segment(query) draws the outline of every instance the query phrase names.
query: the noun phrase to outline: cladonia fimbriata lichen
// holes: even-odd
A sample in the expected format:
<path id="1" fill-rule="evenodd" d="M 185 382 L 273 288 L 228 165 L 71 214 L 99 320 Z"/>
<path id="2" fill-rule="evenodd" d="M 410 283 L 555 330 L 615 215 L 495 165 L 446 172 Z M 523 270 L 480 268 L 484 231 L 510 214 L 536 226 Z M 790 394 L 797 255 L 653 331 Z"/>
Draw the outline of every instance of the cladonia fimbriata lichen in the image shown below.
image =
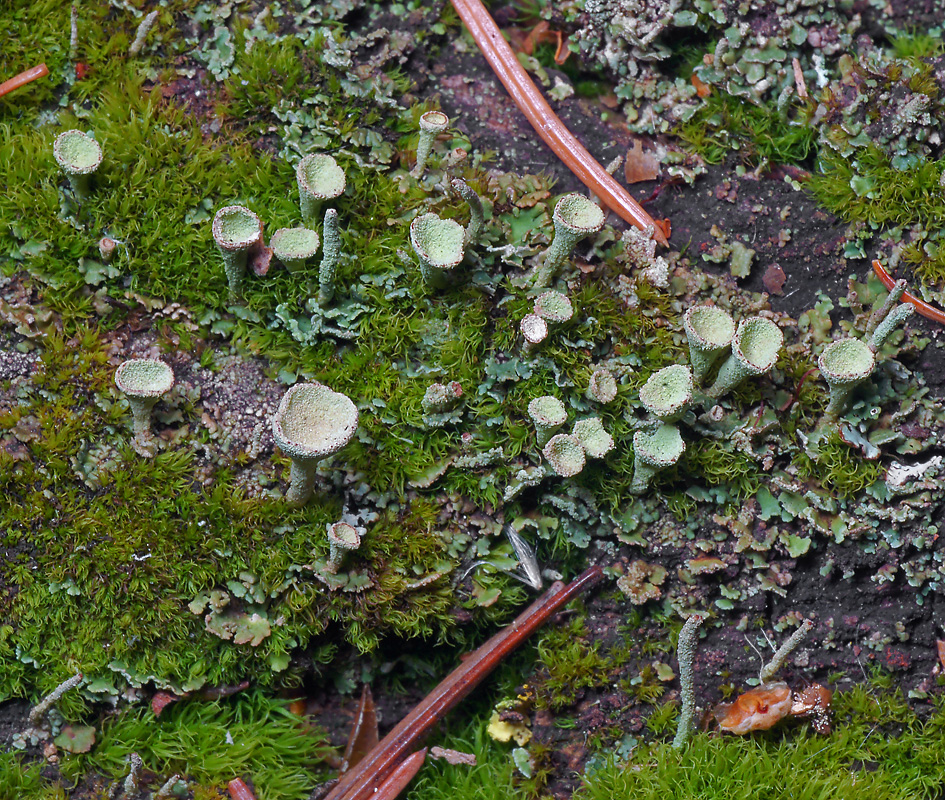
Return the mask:
<path id="1" fill-rule="evenodd" d="M 582 442 L 577 436 L 569 434 L 556 434 L 544 446 L 542 452 L 556 474 L 562 477 L 571 477 L 581 472 L 586 462 L 586 454 Z"/>
<path id="2" fill-rule="evenodd" d="M 721 365 L 715 381 L 706 393 L 712 397 L 719 397 L 731 390 L 749 377 L 756 377 L 766 373 L 775 365 L 783 342 L 783 333 L 775 323 L 762 317 L 754 317 L 740 322 L 733 338 L 730 357 Z"/>
<path id="3" fill-rule="evenodd" d="M 451 219 L 442 219 L 432 212 L 415 217 L 410 226 L 410 238 L 411 244 L 420 262 L 420 269 L 424 280 L 431 288 L 443 288 L 448 284 L 456 267 L 463 261 L 465 234 L 463 227 Z"/>
<path id="4" fill-rule="evenodd" d="M 720 356 L 730 347 L 735 331 L 735 325 L 731 316 L 724 310 L 714 306 L 701 305 L 688 308 L 683 316 L 683 323 L 689 344 L 690 362 L 693 373 L 693 382 L 700 387 Z"/>
<path id="5" fill-rule="evenodd" d="M 584 195 L 573 193 L 561 197 L 556 204 L 553 214 L 553 221 L 555 231 L 553 241 L 533 273 L 531 279 L 532 286 L 536 288 L 546 287 L 552 281 L 578 241 L 588 235 L 599 231 L 603 226 L 605 217 L 600 207 Z"/>
<path id="6" fill-rule="evenodd" d="M 615 443 L 613 437 L 605 430 L 601 421 L 598 417 L 591 417 L 576 421 L 572 433 L 581 443 L 587 456 L 593 458 L 602 458 L 614 449 Z"/>
<path id="7" fill-rule="evenodd" d="M 84 200 L 91 195 L 91 177 L 101 163 L 103 156 L 101 146 L 94 138 L 78 130 L 67 130 L 56 137 L 53 148 L 55 160 L 66 175 L 77 199 Z"/>
<path id="8" fill-rule="evenodd" d="M 339 197 L 346 189 L 346 174 L 331 155 L 320 153 L 312 153 L 301 159 L 296 168 L 296 177 L 300 200 L 300 209 L 303 221 L 307 227 L 316 227 L 320 223 L 319 214 L 323 202 Z"/>
<path id="9" fill-rule="evenodd" d="M 539 448 L 543 448 L 555 433 L 567 420 L 567 411 L 563 402 L 555 397 L 547 395 L 531 400 L 528 406 L 528 413 L 536 427 L 536 435 Z"/>
<path id="10" fill-rule="evenodd" d="M 329 545 L 329 554 L 326 565 L 326 569 L 333 574 L 337 572 L 347 552 L 355 551 L 360 547 L 363 531 L 344 521 L 340 521 L 327 526 L 327 534 Z"/>
<path id="11" fill-rule="evenodd" d="M 671 424 L 663 424 L 654 430 L 640 430 L 635 432 L 633 438 L 634 462 L 634 475 L 630 490 L 632 494 L 641 494 L 646 491 L 654 475 L 660 470 L 671 466 L 677 462 L 685 450 L 685 444 L 677 427 Z"/>
<path id="12" fill-rule="evenodd" d="M 262 235 L 262 223 L 258 216 L 245 206 L 231 205 L 219 209 L 213 219 L 212 226 L 212 235 L 222 257 L 231 295 L 235 296 L 239 294 L 245 273 L 249 251 L 260 244 Z"/>
<path id="13" fill-rule="evenodd" d="M 416 162 L 411 174 L 415 177 L 420 177 L 423 173 L 434 143 L 438 135 L 448 128 L 450 121 L 449 117 L 441 111 L 433 110 L 422 114 L 419 121 L 420 131 L 416 154 Z"/>
<path id="14" fill-rule="evenodd" d="M 319 246 L 319 236 L 316 231 L 302 227 L 282 228 L 274 232 L 270 240 L 270 246 L 275 257 L 284 264 L 290 272 L 297 273 L 303 270 L 307 262 L 316 252 Z"/>
<path id="15" fill-rule="evenodd" d="M 319 269 L 319 291 L 317 301 L 319 305 L 324 306 L 334 297 L 334 286 L 337 269 L 341 256 L 341 239 L 338 227 L 338 214 L 336 209 L 330 208 L 325 211 L 323 226 L 323 254 Z"/>
<path id="16" fill-rule="evenodd" d="M 586 397 L 591 400 L 604 404 L 612 402 L 617 397 L 618 387 L 614 375 L 607 368 L 599 367 L 594 369 L 590 377 Z"/>
<path id="17" fill-rule="evenodd" d="M 302 505 L 308 500 L 314 489 L 317 465 L 320 461 L 344 447 L 352 438 L 357 428 L 359 416 L 357 408 L 347 396 L 318 383 L 301 383 L 293 386 L 286 392 L 272 421 L 273 434 L 276 442 L 291 460 L 290 483 L 285 499 L 292 505 Z"/>
<path id="18" fill-rule="evenodd" d="M 534 313 L 549 323 L 562 323 L 571 319 L 573 315 L 573 306 L 569 298 L 565 294 L 551 290 L 542 293 L 535 298 L 534 307 Z"/>
<path id="19" fill-rule="evenodd" d="M 151 411 L 156 402 L 174 386 L 174 374 L 170 367 L 162 361 L 153 359 L 132 359 L 122 363 L 115 372 L 114 380 L 117 387 L 127 397 L 132 413 L 134 438 L 132 443 L 137 453 L 145 457 L 152 457 L 156 451 L 156 444 L 151 432 Z"/>
<path id="20" fill-rule="evenodd" d="M 536 314 L 527 314 L 521 321 L 519 327 L 524 340 L 523 347 L 524 352 L 529 353 L 531 352 L 548 337 L 548 326 L 544 319 Z"/>
<path id="21" fill-rule="evenodd" d="M 704 615 L 694 614 L 686 620 L 680 633 L 677 644 L 677 659 L 679 667 L 682 704 L 673 745 L 677 750 L 686 746 L 695 728 L 695 683 L 694 676 L 695 654 L 698 643 L 698 629 L 704 621 Z"/>
<path id="22" fill-rule="evenodd" d="M 464 181 L 460 179 L 454 179 L 451 183 L 452 187 L 466 202 L 470 211 L 470 220 L 464 231 L 464 247 L 468 248 L 470 245 L 474 245 L 478 242 L 484 223 L 484 214 L 481 200 L 476 192 Z"/>
<path id="23" fill-rule="evenodd" d="M 685 412 L 692 400 L 693 382 L 690 368 L 679 365 L 673 365 L 657 371 L 650 376 L 640 391 L 640 400 L 644 407 L 655 417 L 664 422 L 675 421 Z"/>

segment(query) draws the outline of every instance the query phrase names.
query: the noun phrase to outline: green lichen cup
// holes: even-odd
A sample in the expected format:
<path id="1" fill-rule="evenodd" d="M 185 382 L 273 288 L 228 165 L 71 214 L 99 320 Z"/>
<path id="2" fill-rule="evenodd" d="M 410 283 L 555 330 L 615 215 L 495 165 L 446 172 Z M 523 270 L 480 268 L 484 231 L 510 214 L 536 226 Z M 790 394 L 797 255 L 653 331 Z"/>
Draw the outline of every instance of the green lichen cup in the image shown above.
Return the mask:
<path id="1" fill-rule="evenodd" d="M 602 229 L 606 216 L 597 204 L 584 195 L 575 193 L 562 196 L 556 204 L 553 214 L 555 232 L 552 244 L 545 253 L 542 263 L 534 271 L 531 282 L 534 288 L 545 288 L 553 280 L 562 264 L 567 259 L 576 243 L 584 237 Z"/>
<path id="2" fill-rule="evenodd" d="M 550 439 L 543 448 L 542 452 L 556 474 L 562 477 L 571 477 L 580 473 L 584 468 L 586 461 L 586 455 L 583 445 L 577 436 L 570 434 L 557 434 Z"/>
<path id="3" fill-rule="evenodd" d="M 649 412 L 658 419 L 664 422 L 674 421 L 681 416 L 692 401 L 693 383 L 692 374 L 689 368 L 679 365 L 673 365 L 654 372 L 640 390 L 640 401 Z"/>
<path id="4" fill-rule="evenodd" d="M 426 284 L 432 288 L 443 288 L 448 284 L 456 267 L 463 261 L 465 234 L 464 228 L 453 220 L 442 219 L 432 212 L 416 217 L 411 223 L 409 231 L 411 244 L 420 262 L 421 273 Z"/>
<path id="5" fill-rule="evenodd" d="M 303 270 L 308 259 L 314 256 L 318 249 L 320 242 L 319 234 L 315 231 L 304 227 L 278 229 L 272 236 L 269 244 L 276 258 L 280 260 L 290 272 L 297 273 Z"/>
<path id="6" fill-rule="evenodd" d="M 543 448 L 554 434 L 567 420 L 567 410 L 563 402 L 555 397 L 546 395 L 530 400 L 527 411 L 536 428 L 537 442 L 539 447 Z"/>
<path id="7" fill-rule="evenodd" d="M 735 331 L 735 325 L 731 316 L 724 310 L 714 306 L 702 305 L 689 308 L 684 314 L 683 323 L 689 345 L 690 359 L 693 375 L 693 380 L 696 385 L 701 385 L 718 358 L 730 347 Z"/>
<path id="8" fill-rule="evenodd" d="M 275 441 L 291 460 L 290 485 L 286 498 L 291 505 L 298 506 L 304 504 L 310 497 L 314 488 L 317 466 L 320 461 L 344 447 L 353 437 L 358 425 L 359 414 L 356 406 L 347 396 L 319 383 L 300 383 L 291 387 L 283 397 L 272 421 L 272 428 Z"/>
<path id="9" fill-rule="evenodd" d="M 450 120 L 446 114 L 436 109 L 422 114 L 419 121 L 420 132 L 416 154 L 416 162 L 414 167 L 411 171 L 412 176 L 419 177 L 423 174 L 426 164 L 437 136 L 448 128 Z"/>
<path id="10" fill-rule="evenodd" d="M 678 429 L 673 424 L 664 424 L 652 431 L 637 431 L 633 437 L 634 459 L 634 474 L 630 489 L 631 494 L 641 494 L 646 491 L 652 479 L 657 472 L 675 464 L 685 451 L 685 444 Z"/>
<path id="11" fill-rule="evenodd" d="M 323 201 L 338 197 L 345 191 L 346 179 L 344 172 L 331 155 L 315 153 L 306 156 L 298 163 L 296 170 L 297 185 L 300 197 L 300 209 L 303 220 L 306 226 L 314 227 L 320 223 L 319 212 Z"/>
<path id="12" fill-rule="evenodd" d="M 358 529 L 344 521 L 331 524 L 327 526 L 327 536 L 329 544 L 329 554 L 326 566 L 328 572 L 335 574 L 340 566 L 347 552 L 356 551 L 361 545 L 361 534 Z"/>
<path id="13" fill-rule="evenodd" d="M 753 317 L 739 323 L 732 341 L 732 353 L 719 370 L 716 380 L 707 392 L 710 397 L 719 397 L 731 390 L 749 377 L 756 377 L 766 373 L 775 365 L 783 342 L 783 333 L 775 323 L 762 317 Z"/>
<path id="14" fill-rule="evenodd" d="M 262 235 L 262 224 L 260 218 L 248 208 L 238 205 L 230 205 L 219 209 L 214 216 L 212 224 L 212 235 L 215 243 L 221 253 L 231 295 L 238 296 L 245 274 L 249 250 L 260 243 Z"/>
<path id="15" fill-rule="evenodd" d="M 53 150 L 55 160 L 66 175 L 77 199 L 84 200 L 91 195 L 91 177 L 101 163 L 103 156 L 101 146 L 94 138 L 78 130 L 68 130 L 58 135 L 54 141 Z"/>
<path id="16" fill-rule="evenodd" d="M 165 362 L 155 359 L 131 359 L 122 363 L 115 372 L 114 379 L 116 386 L 127 397 L 132 413 L 133 445 L 137 453 L 145 457 L 151 457 L 156 453 L 156 449 L 151 430 L 151 411 L 158 400 L 173 388 L 175 380 L 172 369 Z"/>
<path id="17" fill-rule="evenodd" d="M 826 420 L 835 420 L 844 409 L 851 394 L 855 387 L 865 381 L 872 373 L 875 367 L 875 353 L 866 343 L 854 338 L 846 338 L 831 343 L 824 349 L 818 360 L 818 366 L 822 376 L 829 386 L 830 394 L 828 405 L 824 415 Z"/>

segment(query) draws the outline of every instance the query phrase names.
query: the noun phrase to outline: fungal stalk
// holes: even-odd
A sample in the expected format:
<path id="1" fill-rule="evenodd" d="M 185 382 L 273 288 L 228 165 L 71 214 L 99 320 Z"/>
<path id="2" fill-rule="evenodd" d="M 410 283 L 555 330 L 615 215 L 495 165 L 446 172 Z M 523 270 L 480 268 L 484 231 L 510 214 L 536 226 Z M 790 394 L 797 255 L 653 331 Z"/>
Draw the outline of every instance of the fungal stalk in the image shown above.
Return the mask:
<path id="1" fill-rule="evenodd" d="M 567 411 L 562 401 L 552 396 L 542 396 L 529 402 L 528 413 L 536 428 L 537 441 L 539 448 L 543 448 L 555 433 L 567 420 Z"/>
<path id="2" fill-rule="evenodd" d="M 682 749 L 688 743 L 695 727 L 695 684 L 694 675 L 695 655 L 698 642 L 698 630 L 705 619 L 701 614 L 694 614 L 687 619 L 680 632 L 677 644 L 677 659 L 680 675 L 680 691 L 682 703 L 676 734 L 673 741 L 673 748 Z"/>
<path id="3" fill-rule="evenodd" d="M 701 386 L 707 375 L 718 359 L 729 347 L 735 332 L 735 325 L 730 315 L 724 310 L 714 306 L 703 305 L 691 307 L 684 313 L 683 322 L 689 345 L 690 361 L 693 373 L 694 384 Z"/>
<path id="4" fill-rule="evenodd" d="M 80 685 L 84 677 L 82 673 L 77 674 L 60 683 L 54 690 L 42 698 L 30 711 L 28 717 L 28 723 L 35 727 L 54 704 L 67 692 Z"/>
<path id="5" fill-rule="evenodd" d="M 111 262 L 114 256 L 117 246 L 117 241 L 109 237 L 102 237 L 97 244 L 100 257 L 103 263 L 107 264 Z"/>
<path id="6" fill-rule="evenodd" d="M 329 554 L 326 566 L 328 572 L 335 574 L 340 566 L 346 553 L 357 550 L 360 546 L 361 540 L 361 534 L 358 529 L 346 522 L 337 522 L 327 526 L 327 533 L 329 544 Z"/>
<path id="7" fill-rule="evenodd" d="M 341 239 L 338 227 L 338 218 L 337 209 L 330 208 L 325 211 L 323 226 L 323 251 L 322 258 L 319 268 L 319 292 L 317 301 L 320 306 L 324 306 L 334 297 L 334 281 L 341 254 Z"/>
<path id="8" fill-rule="evenodd" d="M 272 428 L 275 441 L 291 460 L 289 487 L 286 498 L 290 505 L 297 506 L 303 505 L 313 493 L 318 463 L 343 447 L 351 440 L 358 426 L 358 409 L 347 396 L 318 383 L 301 383 L 293 386 L 286 392 L 272 420 Z"/>
<path id="9" fill-rule="evenodd" d="M 449 117 L 441 111 L 433 110 L 422 114 L 419 121 L 420 131 L 417 148 L 415 165 L 410 174 L 414 177 L 420 177 L 423 173 L 427 161 L 437 136 L 448 128 L 450 121 Z"/>
<path id="10" fill-rule="evenodd" d="M 297 164 L 296 173 L 297 182 L 300 198 L 300 210 L 305 225 L 309 227 L 317 227 L 320 208 L 324 201 L 336 198 L 344 192 L 346 185 L 346 176 L 333 157 L 327 154 L 314 153 L 306 156 Z"/>
<path id="11" fill-rule="evenodd" d="M 275 231 L 270 240 L 270 245 L 274 256 L 284 264 L 289 272 L 298 273 L 304 269 L 307 261 L 316 253 L 320 242 L 318 232 L 304 227 L 282 228 Z"/>
<path id="12" fill-rule="evenodd" d="M 470 211 L 470 220 L 464 231 L 464 246 L 468 247 L 477 243 L 484 224 L 484 214 L 481 200 L 476 192 L 464 181 L 460 179 L 454 179 L 451 183 L 452 187 L 456 190 L 467 204 Z"/>
<path id="13" fill-rule="evenodd" d="M 532 285 L 537 288 L 543 288 L 553 280 L 561 266 L 569 256 L 575 244 L 584 237 L 600 230 L 604 223 L 604 215 L 599 206 L 584 195 L 572 193 L 564 196 L 557 201 L 553 214 L 553 220 L 555 232 L 552 244 L 544 254 L 542 262 L 536 267 L 532 276 Z"/>
<path id="14" fill-rule="evenodd" d="M 132 57 L 139 55 L 145 43 L 146 39 L 159 15 L 159 10 L 155 9 L 143 18 L 136 31 L 135 37 L 128 50 L 128 55 Z"/>
<path id="15" fill-rule="evenodd" d="M 127 397 L 132 413 L 132 425 L 134 436 L 133 445 L 136 452 L 145 457 L 152 457 L 155 453 L 156 449 L 151 430 L 151 412 L 157 401 L 173 387 L 175 378 L 172 370 L 165 362 L 154 359 L 131 359 L 122 363 L 115 372 L 114 381 L 119 390 Z"/>
<path id="16" fill-rule="evenodd" d="M 658 471 L 671 466 L 676 463 L 685 451 L 685 444 L 677 428 L 670 424 L 663 424 L 652 431 L 636 431 L 633 437 L 634 459 L 634 473 L 630 489 L 631 494 L 641 494 L 646 491 L 652 479 Z"/>
<path id="17" fill-rule="evenodd" d="M 248 208 L 238 205 L 224 206 L 216 212 L 212 224 L 213 239 L 221 254 L 231 296 L 238 296 L 246 270 L 249 251 L 260 244 L 262 236 L 262 224 L 260 218 Z"/>
<path id="18" fill-rule="evenodd" d="M 712 397 L 719 397 L 731 390 L 749 377 L 756 377 L 766 373 L 775 365 L 783 342 L 783 333 L 776 324 L 762 317 L 753 317 L 739 323 L 732 341 L 732 350 L 729 357 L 720 368 L 715 381 L 706 394 Z"/>
<path id="19" fill-rule="evenodd" d="M 874 353 L 879 350 L 895 329 L 903 322 L 910 318 L 916 310 L 915 306 L 904 302 L 892 310 L 877 326 L 870 339 L 868 346 Z"/>
<path id="20" fill-rule="evenodd" d="M 875 353 L 868 345 L 855 338 L 845 338 L 833 342 L 824 349 L 818 360 L 818 367 L 829 388 L 829 401 L 823 418 L 827 421 L 836 420 L 847 404 L 849 398 L 854 389 L 871 375 L 875 367 Z"/>
<path id="21" fill-rule="evenodd" d="M 675 421 L 685 412 L 692 400 L 693 382 L 690 368 L 679 365 L 671 365 L 652 374 L 641 389 L 639 396 L 641 402 L 647 410 L 662 422 Z"/>
<path id="22" fill-rule="evenodd" d="M 463 260 L 465 232 L 463 228 L 453 220 L 442 219 L 432 212 L 415 217 L 410 226 L 410 238 L 411 244 L 420 261 L 420 270 L 425 283 L 432 288 L 442 288 L 448 284 L 455 269 Z"/>
<path id="23" fill-rule="evenodd" d="M 103 155 L 99 143 L 92 137 L 78 130 L 68 130 L 58 135 L 55 140 L 53 149 L 55 160 L 66 175 L 77 199 L 86 200 L 91 194 L 91 177 L 100 165 Z"/>

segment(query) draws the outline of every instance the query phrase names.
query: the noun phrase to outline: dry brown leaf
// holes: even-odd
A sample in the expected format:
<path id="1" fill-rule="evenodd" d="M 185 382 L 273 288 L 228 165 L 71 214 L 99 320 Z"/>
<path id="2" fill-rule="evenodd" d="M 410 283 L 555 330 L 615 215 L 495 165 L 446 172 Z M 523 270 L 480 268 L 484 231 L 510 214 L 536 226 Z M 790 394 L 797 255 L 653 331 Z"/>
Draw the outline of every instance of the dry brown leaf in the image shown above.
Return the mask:
<path id="1" fill-rule="evenodd" d="M 627 152 L 624 170 L 625 181 L 630 184 L 658 179 L 660 171 L 660 165 L 659 158 L 653 153 L 644 151 L 643 144 L 640 139 L 635 139 Z"/>
<path id="2" fill-rule="evenodd" d="M 787 276 L 781 267 L 776 264 L 770 264 L 766 270 L 762 278 L 762 282 L 768 294 L 779 295 L 783 294 L 783 287 L 786 281 Z"/>

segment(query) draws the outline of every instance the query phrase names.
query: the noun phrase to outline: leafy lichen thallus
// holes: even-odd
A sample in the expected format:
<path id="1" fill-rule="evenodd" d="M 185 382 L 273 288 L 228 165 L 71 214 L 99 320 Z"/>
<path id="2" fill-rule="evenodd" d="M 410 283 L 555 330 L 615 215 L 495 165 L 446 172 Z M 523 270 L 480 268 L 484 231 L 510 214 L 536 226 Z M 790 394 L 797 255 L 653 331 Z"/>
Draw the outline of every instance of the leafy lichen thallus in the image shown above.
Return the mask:
<path id="1" fill-rule="evenodd" d="M 519 562 L 518 569 L 502 571 L 536 591 L 541 589 L 543 585 L 540 567 L 534 550 L 514 529 L 510 524 L 505 524 L 502 530 L 509 540 Z M 487 564 L 493 565 L 490 561 L 484 559 L 473 562 L 461 576 L 461 580 L 465 578 L 478 567 Z"/>

